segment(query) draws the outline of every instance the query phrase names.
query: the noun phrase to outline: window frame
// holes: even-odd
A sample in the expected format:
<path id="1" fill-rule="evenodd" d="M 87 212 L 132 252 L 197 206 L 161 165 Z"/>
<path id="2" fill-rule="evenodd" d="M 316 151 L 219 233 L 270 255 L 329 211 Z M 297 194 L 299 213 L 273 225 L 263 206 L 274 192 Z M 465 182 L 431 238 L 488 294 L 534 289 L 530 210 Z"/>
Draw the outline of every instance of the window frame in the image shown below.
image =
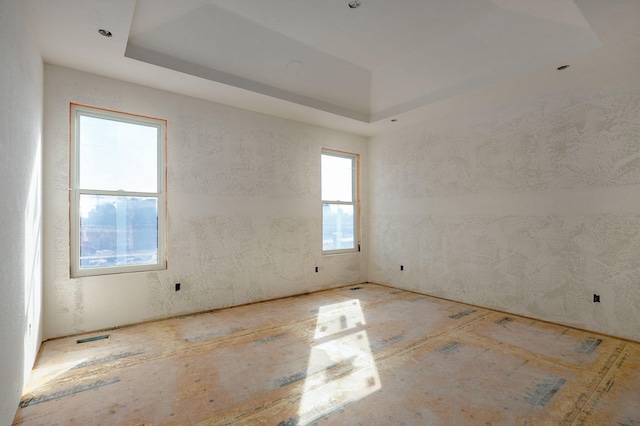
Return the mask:
<path id="1" fill-rule="evenodd" d="M 321 160 L 323 155 L 345 158 L 351 159 L 353 164 L 352 173 L 352 201 L 348 202 L 337 200 L 325 200 L 322 196 L 322 160 L 320 165 L 321 199 L 321 246 L 323 255 L 331 255 L 353 253 L 361 252 L 360 227 L 360 171 L 360 154 L 349 152 L 324 148 L 321 151 Z M 334 205 L 349 205 L 353 206 L 354 212 L 354 222 L 353 226 L 354 240 L 354 248 L 324 250 L 324 206 L 325 204 Z"/>
<path id="2" fill-rule="evenodd" d="M 70 277 L 74 278 L 160 270 L 167 269 L 167 209 L 166 192 L 167 185 L 166 150 L 167 120 L 78 104 L 70 103 L 70 160 L 69 187 L 70 259 Z M 151 264 L 81 268 L 80 261 L 81 234 L 80 229 L 80 195 L 124 196 L 152 198 L 157 198 L 158 218 L 157 224 L 158 248 L 157 263 Z M 80 152 L 79 129 L 81 116 L 84 116 L 153 127 L 158 129 L 157 154 L 157 192 L 139 192 L 119 190 L 100 190 L 79 188 L 80 164 Z"/>

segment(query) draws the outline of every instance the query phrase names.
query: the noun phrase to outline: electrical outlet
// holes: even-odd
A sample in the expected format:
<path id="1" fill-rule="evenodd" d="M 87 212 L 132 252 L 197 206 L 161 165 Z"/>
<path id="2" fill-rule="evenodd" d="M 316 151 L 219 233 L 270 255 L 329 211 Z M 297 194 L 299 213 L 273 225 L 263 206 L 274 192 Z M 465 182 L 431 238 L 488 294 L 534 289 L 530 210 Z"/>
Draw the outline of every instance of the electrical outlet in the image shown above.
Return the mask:
<path id="1" fill-rule="evenodd" d="M 181 284 L 179 283 L 175 283 L 175 289 L 176 293 L 178 290 L 179 292 L 181 288 Z"/>
<path id="2" fill-rule="evenodd" d="M 400 265 L 400 271 L 403 271 L 404 270 L 404 266 L 402 265 Z"/>
<path id="3" fill-rule="evenodd" d="M 596 294 L 594 294 L 593 297 L 593 302 L 596 303 L 600 303 L 600 295 Z"/>
<path id="4" fill-rule="evenodd" d="M 319 272 L 319 268 L 317 265 L 315 268 L 315 272 L 318 273 Z"/>

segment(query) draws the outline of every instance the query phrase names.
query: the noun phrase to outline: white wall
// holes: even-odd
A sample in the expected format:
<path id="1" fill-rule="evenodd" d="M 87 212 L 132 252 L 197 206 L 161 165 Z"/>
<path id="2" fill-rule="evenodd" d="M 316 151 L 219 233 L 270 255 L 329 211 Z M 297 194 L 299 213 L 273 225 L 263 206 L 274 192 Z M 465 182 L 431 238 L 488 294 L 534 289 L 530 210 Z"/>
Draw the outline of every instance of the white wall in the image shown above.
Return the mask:
<path id="1" fill-rule="evenodd" d="M 264 300 L 366 281 L 366 252 L 325 257 L 321 253 L 320 148 L 333 148 L 361 154 L 364 171 L 367 163 L 367 139 L 126 83 L 51 65 L 45 65 L 45 150 L 44 154 L 45 198 L 45 338 Z M 69 102 L 168 119 L 168 267 L 167 271 L 69 279 L 68 181 Z M 176 281 L 182 284 L 181 292 L 173 291 Z"/>
<path id="2" fill-rule="evenodd" d="M 26 2 L 8 1 L 2 0 L 0 4 L 0 154 L 0 220 L 0 340 L 0 424 L 11 424 L 21 396 L 25 380 L 31 369 L 41 341 L 41 297 L 42 293 L 41 252 L 41 156 L 43 67 L 41 57 L 30 27 Z"/>
<path id="3" fill-rule="evenodd" d="M 369 150 L 370 164 L 370 234 L 369 280 L 456 300 L 614 335 L 640 341 L 640 50 L 639 2 L 585 0 L 579 4 L 603 45 L 600 49 L 567 60 L 571 67 L 565 71 L 541 70 L 478 91 L 475 103 L 469 102 L 465 111 L 370 140 Z M 507 101 L 500 94 L 526 93 L 528 81 L 535 81 L 536 92 Z M 593 294 L 601 295 L 601 303 L 593 303 Z"/>
<path id="4" fill-rule="evenodd" d="M 575 80 L 600 81 L 596 84 L 567 83 L 567 90 L 537 95 L 507 104 L 470 110 L 456 116 L 371 139 L 370 149 L 370 280 L 473 304 L 633 339 L 640 339 L 640 72 L 633 79 L 590 77 L 576 65 Z M 592 303 L 593 293 L 601 295 L 601 303 Z M 618 71 L 629 74 L 628 65 Z"/>

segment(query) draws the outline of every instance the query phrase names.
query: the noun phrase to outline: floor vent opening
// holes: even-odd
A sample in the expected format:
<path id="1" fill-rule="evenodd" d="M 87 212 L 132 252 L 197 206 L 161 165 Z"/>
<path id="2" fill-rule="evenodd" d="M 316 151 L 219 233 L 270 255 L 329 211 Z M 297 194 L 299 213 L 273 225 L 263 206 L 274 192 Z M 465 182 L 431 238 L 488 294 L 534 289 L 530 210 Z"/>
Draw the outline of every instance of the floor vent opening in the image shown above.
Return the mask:
<path id="1" fill-rule="evenodd" d="M 96 336 L 82 339 L 76 340 L 77 344 L 85 343 L 94 341 L 108 339 L 109 337 L 109 335 L 99 335 L 101 336 Z"/>

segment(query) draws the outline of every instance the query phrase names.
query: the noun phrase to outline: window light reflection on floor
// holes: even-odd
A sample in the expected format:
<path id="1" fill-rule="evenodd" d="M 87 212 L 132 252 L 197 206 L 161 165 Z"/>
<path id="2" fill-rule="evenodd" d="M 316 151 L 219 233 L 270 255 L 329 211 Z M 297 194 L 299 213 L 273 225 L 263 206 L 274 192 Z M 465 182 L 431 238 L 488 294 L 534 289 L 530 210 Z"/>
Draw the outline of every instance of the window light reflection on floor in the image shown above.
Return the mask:
<path id="1" fill-rule="evenodd" d="M 73 369 L 87 361 L 87 356 L 79 359 L 75 359 L 71 361 L 52 363 L 45 363 L 42 365 L 36 365 L 31 374 L 30 379 L 23 392 L 23 400 L 32 394 L 45 394 L 49 393 L 49 384 L 54 383 L 58 377 Z"/>
<path id="2" fill-rule="evenodd" d="M 359 400 L 380 389 L 381 385 L 377 368 L 371 350 L 367 333 L 363 328 L 366 323 L 359 299 L 353 299 L 348 301 L 320 307 L 316 324 L 315 336 L 316 343 L 311 349 L 304 388 L 298 413 L 299 424 L 305 424 L 331 412 L 348 403 Z"/>

